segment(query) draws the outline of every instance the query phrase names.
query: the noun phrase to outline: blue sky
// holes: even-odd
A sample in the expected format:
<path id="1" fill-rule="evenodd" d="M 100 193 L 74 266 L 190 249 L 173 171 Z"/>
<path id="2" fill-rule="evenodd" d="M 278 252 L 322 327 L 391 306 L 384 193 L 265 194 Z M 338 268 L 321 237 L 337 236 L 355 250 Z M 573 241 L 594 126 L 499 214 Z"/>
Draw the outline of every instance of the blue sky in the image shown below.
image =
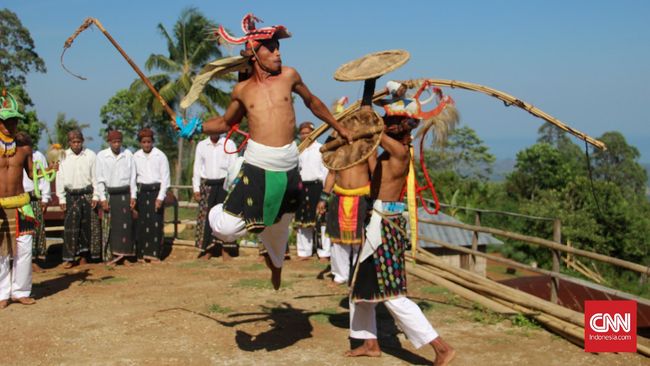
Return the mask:
<path id="1" fill-rule="evenodd" d="M 128 86 L 137 75 L 98 30 L 84 32 L 66 54 L 66 67 L 89 78 L 83 82 L 66 73 L 58 63 L 63 43 L 88 15 L 98 18 L 141 68 L 149 54 L 166 52 L 164 41 L 155 28 L 159 22 L 170 29 L 183 8 L 193 5 L 215 21 L 238 33 L 241 16 L 251 11 L 264 20 L 266 25 L 284 24 L 294 35 L 283 43 L 281 51 L 285 64 L 296 67 L 311 90 L 327 104 L 345 94 L 353 100 L 361 96 L 362 83 L 339 83 L 331 77 L 338 66 L 367 53 L 396 48 L 408 50 L 412 56 L 408 64 L 378 81 L 378 88 L 391 78 L 402 79 L 425 77 L 469 81 L 499 89 L 531 103 L 564 122 L 594 137 L 611 130 L 619 131 L 642 152 L 641 162 L 650 162 L 650 132 L 647 109 L 650 104 L 650 1 L 513 1 L 411 1 L 404 3 L 385 1 L 156 1 L 15 0 L 2 4 L 16 13 L 34 38 L 36 50 L 46 63 L 48 73 L 28 75 L 28 88 L 41 119 L 52 125 L 58 111 L 92 125 L 90 135 L 96 135 L 99 128 L 99 110 L 115 92 Z M 506 108 L 496 99 L 468 91 L 446 90 L 456 101 L 462 116 L 462 123 L 474 128 L 498 158 L 514 158 L 517 152 L 535 141 L 541 121 L 516 108 Z M 298 122 L 315 118 L 300 104 L 297 108 Z M 97 147 L 100 139 L 96 136 L 90 147 Z M 237 48 L 224 52 L 237 54 Z"/>

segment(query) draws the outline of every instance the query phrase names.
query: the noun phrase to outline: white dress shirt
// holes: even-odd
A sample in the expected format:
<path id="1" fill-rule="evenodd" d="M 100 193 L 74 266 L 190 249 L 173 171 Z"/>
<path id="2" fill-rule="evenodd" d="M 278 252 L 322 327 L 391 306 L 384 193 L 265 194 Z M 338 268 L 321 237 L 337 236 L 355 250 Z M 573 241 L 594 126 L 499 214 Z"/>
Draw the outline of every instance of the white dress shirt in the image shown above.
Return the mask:
<path id="1" fill-rule="evenodd" d="M 236 150 L 236 144 L 231 140 L 227 140 L 223 136 L 218 139 L 217 143 L 213 143 L 209 137 L 199 142 L 196 147 L 193 169 L 192 184 L 194 192 L 199 192 L 201 178 L 206 179 L 222 179 L 226 177 L 229 167 L 234 163 L 238 156 L 235 152 L 234 154 L 225 153 L 224 148 L 225 143 L 227 151 L 232 152 Z"/>
<path id="2" fill-rule="evenodd" d="M 162 151 L 155 147 L 147 154 L 141 149 L 134 154 L 134 158 L 136 169 L 136 183 L 149 184 L 160 183 L 160 190 L 157 199 L 163 201 L 166 195 L 167 190 L 170 185 L 170 172 L 168 159 Z"/>
<path id="3" fill-rule="evenodd" d="M 97 154 L 96 173 L 98 188 L 98 194 L 100 201 L 106 201 L 106 187 L 120 187 L 129 186 L 130 190 L 131 198 L 136 199 L 136 169 L 133 154 L 128 150 L 123 150 L 116 156 L 110 148 L 101 151 Z"/>
<path id="4" fill-rule="evenodd" d="M 48 203 L 51 198 L 51 191 L 50 182 L 42 178 L 39 181 L 38 185 L 41 196 L 41 201 L 44 203 Z M 44 169 L 48 168 L 46 157 L 38 150 L 34 150 L 32 158 L 35 165 L 38 160 Z M 23 178 L 23 187 L 25 192 L 30 192 L 34 191 L 34 183 L 24 171 Z M 39 167 L 39 173 L 40 171 L 40 165 Z"/>
<path id="5" fill-rule="evenodd" d="M 315 141 L 299 155 L 299 169 L 302 182 L 303 181 L 314 181 L 318 180 L 324 182 L 329 170 L 324 165 L 322 159 L 322 155 L 319 150 L 322 145 L 319 142 Z"/>
<path id="6" fill-rule="evenodd" d="M 70 148 L 65 151 L 65 155 L 60 162 L 56 180 L 56 190 L 60 204 L 66 204 L 66 196 L 65 189 L 80 189 L 92 185 L 93 189 L 93 200 L 98 200 L 98 194 L 97 183 L 95 175 L 96 169 L 96 154 L 92 151 L 85 148 L 77 155 Z"/>

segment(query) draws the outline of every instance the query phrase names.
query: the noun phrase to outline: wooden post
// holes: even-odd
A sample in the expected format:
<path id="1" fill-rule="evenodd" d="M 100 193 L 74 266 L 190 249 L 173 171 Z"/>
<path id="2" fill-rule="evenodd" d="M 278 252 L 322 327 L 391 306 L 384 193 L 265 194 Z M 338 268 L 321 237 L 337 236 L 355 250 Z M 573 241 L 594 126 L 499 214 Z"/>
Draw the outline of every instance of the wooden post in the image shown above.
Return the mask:
<path id="1" fill-rule="evenodd" d="M 473 231 L 472 237 L 471 248 L 474 252 L 478 250 L 479 232 L 477 231 Z M 476 272 L 476 257 L 473 253 L 471 256 L 470 265 L 471 271 Z M 480 217 L 481 213 L 477 211 L 476 213 L 475 211 L 475 226 L 481 226 L 481 221 Z"/>
<path id="2" fill-rule="evenodd" d="M 551 302 L 558 304 L 559 279 L 558 277 L 551 277 Z M 551 249 L 552 257 L 552 271 L 555 273 L 559 273 L 560 269 L 560 257 L 561 253 L 557 250 Z M 559 244 L 561 244 L 561 222 L 559 219 L 555 219 L 553 223 L 553 240 Z"/>
<path id="3" fill-rule="evenodd" d="M 178 228 L 179 218 L 178 220 L 179 214 L 179 208 L 178 201 L 176 200 L 173 206 L 174 218 L 174 234 L 173 238 L 176 239 L 178 238 Z"/>

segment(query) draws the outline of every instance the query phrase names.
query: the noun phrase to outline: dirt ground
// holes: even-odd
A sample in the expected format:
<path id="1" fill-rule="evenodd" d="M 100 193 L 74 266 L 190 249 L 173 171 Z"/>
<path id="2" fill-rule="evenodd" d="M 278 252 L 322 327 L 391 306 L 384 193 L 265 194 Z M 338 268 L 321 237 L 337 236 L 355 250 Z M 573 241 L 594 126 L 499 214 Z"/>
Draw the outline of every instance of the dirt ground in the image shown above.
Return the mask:
<path id="1" fill-rule="evenodd" d="M 283 285 L 280 291 L 273 291 L 268 281 L 269 271 L 258 261 L 256 249 L 243 249 L 240 257 L 226 263 L 216 258 L 206 261 L 194 259 L 196 252 L 191 248 L 177 247 L 162 264 L 140 264 L 110 268 L 102 264 L 93 264 L 66 270 L 56 267 L 34 275 L 34 294 L 38 302 L 32 306 L 13 304 L 0 312 L 0 365 L 260 365 L 300 364 L 321 365 L 365 365 L 430 364 L 435 355 L 430 346 L 415 350 L 399 331 L 385 311 L 378 311 L 380 340 L 383 350 L 383 357 L 350 359 L 341 355 L 349 348 L 346 288 L 329 286 L 329 281 L 316 279 L 326 265 L 314 261 L 287 261 L 283 275 Z M 411 276 L 409 280 L 410 296 L 420 304 L 433 325 L 459 353 L 453 365 L 649 365 L 648 359 L 635 354 L 588 354 L 578 347 L 523 319 L 505 319 L 480 310 L 440 288 L 430 285 Z"/>

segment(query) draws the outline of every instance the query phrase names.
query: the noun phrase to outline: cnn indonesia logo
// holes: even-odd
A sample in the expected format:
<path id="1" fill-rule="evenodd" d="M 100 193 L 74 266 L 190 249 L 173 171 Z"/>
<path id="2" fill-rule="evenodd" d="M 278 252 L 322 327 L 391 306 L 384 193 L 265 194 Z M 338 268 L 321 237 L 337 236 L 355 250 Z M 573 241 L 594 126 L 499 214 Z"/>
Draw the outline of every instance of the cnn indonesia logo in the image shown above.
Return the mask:
<path id="1" fill-rule="evenodd" d="M 637 303 L 634 301 L 617 301 L 585 301 L 585 329 L 584 333 L 585 347 L 585 352 L 636 352 L 637 348 L 636 343 L 637 339 L 636 332 L 636 327 Z"/>

